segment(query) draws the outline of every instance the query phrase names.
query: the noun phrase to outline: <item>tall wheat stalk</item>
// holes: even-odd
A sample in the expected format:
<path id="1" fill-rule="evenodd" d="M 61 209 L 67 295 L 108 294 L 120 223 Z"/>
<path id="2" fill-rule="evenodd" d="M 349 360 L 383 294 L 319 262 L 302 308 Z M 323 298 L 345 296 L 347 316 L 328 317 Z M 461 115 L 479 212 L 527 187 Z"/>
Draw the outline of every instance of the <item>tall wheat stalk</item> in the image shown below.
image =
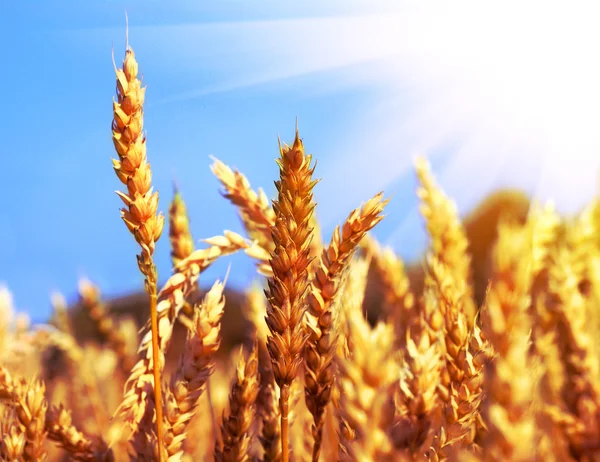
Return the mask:
<path id="1" fill-rule="evenodd" d="M 121 211 L 121 216 L 127 227 L 141 247 L 141 252 L 137 257 L 138 265 L 145 278 L 145 288 L 150 297 L 150 305 L 152 340 L 152 351 L 154 382 L 154 395 L 156 418 L 156 434 L 159 450 L 159 460 L 162 460 L 163 437 L 162 430 L 162 403 L 160 385 L 160 377 L 157 304 L 157 271 L 153 259 L 155 244 L 162 233 L 164 222 L 163 214 L 157 214 L 158 200 L 158 192 L 153 192 L 151 187 L 152 173 L 146 155 L 146 138 L 142 131 L 143 127 L 143 108 L 145 89 L 137 77 L 138 65 L 132 50 L 127 43 L 125 58 L 121 69 L 115 69 L 117 79 L 117 101 L 112 102 L 114 115 L 112 129 L 114 145 L 120 160 L 113 160 L 114 169 L 118 177 L 127 188 L 127 193 L 117 192 L 126 206 Z"/>
<path id="2" fill-rule="evenodd" d="M 235 233 L 226 231 L 224 236 L 217 236 L 206 240 L 210 247 L 194 251 L 190 256 L 179 263 L 177 270 L 164 285 L 158 295 L 157 312 L 159 331 L 159 348 L 154 350 L 159 352 L 159 364 L 161 371 L 164 366 L 164 353 L 169 345 L 175 323 L 190 294 L 195 289 L 198 278 L 202 272 L 223 255 L 231 254 L 249 245 L 244 239 Z M 125 418 L 135 433 L 148 431 L 142 423 L 153 410 L 147 401 L 148 388 L 153 378 L 153 364 L 152 333 L 146 324 L 138 353 L 138 360 L 125 384 L 125 392 L 121 403 L 114 414 Z"/>
<path id="3" fill-rule="evenodd" d="M 312 190 L 316 182 L 312 178 L 311 156 L 306 156 L 297 129 L 293 146 L 280 146 L 280 156 L 278 163 L 280 170 L 280 180 L 276 182 L 278 198 L 273 204 L 276 219 L 272 231 L 275 248 L 270 261 L 274 276 L 268 281 L 267 295 L 269 302 L 266 321 L 271 333 L 267 345 L 272 362 L 275 381 L 280 388 L 280 397 L 282 461 L 289 462 L 289 411 L 290 387 L 298 374 L 302 361 L 302 352 L 307 339 L 302 323 L 306 308 L 305 303 L 305 295 L 309 287 L 308 272 L 310 261 L 309 255 L 313 229 L 308 225 L 315 206 L 312 196 Z"/>

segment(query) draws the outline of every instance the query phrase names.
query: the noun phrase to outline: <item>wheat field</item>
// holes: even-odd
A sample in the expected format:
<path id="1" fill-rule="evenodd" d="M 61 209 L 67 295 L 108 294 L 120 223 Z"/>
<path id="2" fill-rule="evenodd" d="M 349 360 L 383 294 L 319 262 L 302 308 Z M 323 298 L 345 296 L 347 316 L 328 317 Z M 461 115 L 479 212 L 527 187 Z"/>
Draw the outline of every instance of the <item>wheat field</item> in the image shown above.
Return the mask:
<path id="1" fill-rule="evenodd" d="M 506 217 L 500 220 L 486 266 L 485 294 L 477 297 L 471 247 L 455 206 L 437 184 L 424 157 L 415 161 L 419 201 L 429 237 L 421 285 L 412 284 L 403 261 L 369 234 L 386 214 L 388 200 L 382 192 L 358 205 L 327 240 L 322 240 L 312 191 L 319 177 L 296 129 L 292 144 L 279 144 L 277 196 L 271 201 L 261 189 L 253 190 L 245 176 L 216 158 L 210 168 L 221 184 L 224 198 L 237 208 L 247 236 L 228 231 L 204 240 L 203 248 L 195 248 L 183 196 L 176 191 L 165 216 L 160 213 L 158 192 L 154 191 L 143 123 L 144 90 L 133 50 L 128 46 L 116 79 L 112 134 L 117 155 L 112 166 L 122 185 L 122 221 L 139 246 L 138 265 L 145 281 L 150 317 L 138 334 L 135 323 L 115 319 L 106 307 L 98 287 L 88 280 L 79 281 L 79 299 L 103 341 L 79 342 L 63 298 L 55 296 L 53 322 L 32 329 L 24 316 L 14 313 L 8 288 L 0 291 L 0 457 L 7 461 L 115 460 L 204 461 L 441 461 L 600 461 L 600 206 L 595 198 L 577 217 L 560 217 L 551 206 L 532 205 L 524 223 Z M 247 289 L 243 310 L 252 327 L 246 331 L 243 344 L 223 352 L 221 328 L 226 281 L 201 281 L 202 272 L 217 260 L 239 252 L 256 262 L 256 282 Z M 374 320 L 364 316 L 368 274 L 374 274 L 381 286 L 383 307 Z M 162 288 L 153 254 L 167 220 L 173 268 L 161 270 Z M 178 358 L 167 360 L 175 327 L 180 324 L 186 337 Z"/>

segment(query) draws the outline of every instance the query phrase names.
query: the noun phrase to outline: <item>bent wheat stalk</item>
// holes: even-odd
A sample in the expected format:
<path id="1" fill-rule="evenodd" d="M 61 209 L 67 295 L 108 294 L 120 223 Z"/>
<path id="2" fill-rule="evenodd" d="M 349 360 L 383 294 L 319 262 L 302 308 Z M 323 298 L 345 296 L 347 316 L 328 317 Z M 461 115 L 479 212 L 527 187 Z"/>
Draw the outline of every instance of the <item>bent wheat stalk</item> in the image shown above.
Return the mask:
<path id="1" fill-rule="evenodd" d="M 179 359 L 178 367 L 172 377 L 166 394 L 165 407 L 166 411 L 165 420 L 166 429 L 165 436 L 166 447 L 169 458 L 180 457 L 183 453 L 183 445 L 189 423 L 195 414 L 199 398 L 207 388 L 207 383 L 214 368 L 213 356 L 219 349 L 221 342 L 220 328 L 225 302 L 223 295 L 224 285 L 217 281 L 205 296 L 201 306 L 195 308 L 194 313 L 193 328 L 188 331 L 185 348 Z"/>
<path id="2" fill-rule="evenodd" d="M 341 229 L 337 227 L 334 231 L 330 244 L 322 253 L 315 271 L 315 276 L 308 298 L 308 309 L 306 319 L 306 327 L 310 336 L 305 348 L 305 380 L 306 404 L 314 419 L 313 437 L 314 441 L 312 456 L 314 461 L 318 461 L 322 440 L 325 410 L 330 400 L 334 379 L 334 360 L 336 349 L 337 332 L 332 332 L 335 314 L 332 307 L 336 299 L 343 278 L 348 268 L 351 259 L 360 241 L 367 232 L 383 219 L 382 212 L 388 201 L 383 199 L 383 194 L 379 193 L 365 204 L 361 209 L 355 209 L 349 216 Z"/>
<path id="3" fill-rule="evenodd" d="M 248 235 L 251 239 L 256 240 L 259 245 L 268 252 L 274 251 L 273 242 L 271 234 L 271 229 L 275 222 L 275 214 L 270 205 L 270 202 L 263 190 L 259 188 L 257 193 L 252 189 L 249 182 L 245 176 L 237 170 L 233 170 L 228 166 L 214 157 L 213 162 L 211 166 L 211 170 L 225 188 L 222 195 L 238 208 L 241 219 Z"/>
<path id="4" fill-rule="evenodd" d="M 177 272 L 170 277 L 158 295 L 157 312 L 159 331 L 159 371 L 164 367 L 164 353 L 167 349 L 170 342 L 174 324 L 191 291 L 195 289 L 199 275 L 217 259 L 221 256 L 233 253 L 249 244 L 238 234 L 226 231 L 224 236 L 217 236 L 205 241 L 212 245 L 205 249 L 199 249 L 194 252 L 177 266 Z M 126 383 L 124 397 L 115 414 L 124 418 L 130 425 L 134 431 L 138 431 L 138 424 L 146 412 L 146 384 L 152 380 L 153 370 L 153 356 L 151 346 L 151 333 L 147 325 L 139 349 L 139 359 Z"/>

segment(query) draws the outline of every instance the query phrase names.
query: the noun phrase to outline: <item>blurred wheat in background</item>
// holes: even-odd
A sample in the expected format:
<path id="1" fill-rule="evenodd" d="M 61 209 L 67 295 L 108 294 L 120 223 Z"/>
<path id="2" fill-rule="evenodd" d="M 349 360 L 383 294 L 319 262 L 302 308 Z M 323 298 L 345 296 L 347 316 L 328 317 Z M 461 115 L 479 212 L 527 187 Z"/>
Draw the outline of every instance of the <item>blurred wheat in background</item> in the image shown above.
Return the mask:
<path id="1" fill-rule="evenodd" d="M 416 159 L 417 192 L 430 241 L 423 263 L 407 264 L 368 234 L 383 218 L 388 201 L 382 192 L 358 205 L 326 240 L 321 237 L 312 192 L 319 174 L 297 131 L 292 145 L 279 144 L 277 197 L 271 202 L 261 189 L 253 190 L 245 176 L 215 158 L 211 168 L 223 187 L 223 196 L 237 208 L 247 236 L 225 231 L 196 250 L 182 192 L 176 190 L 167 214 L 173 267 L 161 288 L 152 255 L 163 226 L 142 130 L 145 89 L 138 78 L 138 64 L 129 46 L 122 67 L 117 69 L 117 98 L 114 103 L 113 139 L 118 157 L 112 164 L 126 191 L 118 193 L 124 204 L 122 218 L 142 250 L 137 259 L 150 297 L 130 302 L 145 309 L 128 317 L 103 300 L 100 290 L 92 281 L 80 280 L 78 309 L 68 309 L 62 295 L 53 296 L 54 315 L 50 324 L 32 328 L 25 317 L 15 313 L 8 288 L 0 291 L 0 456 L 6 461 L 75 460 L 302 461 L 306 460 L 393 461 L 449 460 L 470 461 L 600 461 L 600 207 L 595 199 L 575 218 L 562 218 L 549 206 L 531 205 L 517 194 L 507 193 L 489 199 L 469 220 L 461 223 L 454 203 L 438 186 L 425 159 Z M 225 281 L 204 281 L 200 275 L 215 261 L 240 251 L 256 262 L 256 282 L 243 294 L 228 291 Z"/>

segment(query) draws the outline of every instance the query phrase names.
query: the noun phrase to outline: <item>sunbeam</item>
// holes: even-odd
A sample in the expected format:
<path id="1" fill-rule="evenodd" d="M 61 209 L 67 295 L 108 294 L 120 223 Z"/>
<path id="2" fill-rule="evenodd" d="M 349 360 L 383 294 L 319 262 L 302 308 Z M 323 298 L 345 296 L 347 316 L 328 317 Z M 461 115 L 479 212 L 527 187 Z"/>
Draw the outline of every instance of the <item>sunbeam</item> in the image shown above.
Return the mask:
<path id="1" fill-rule="evenodd" d="M 348 126 L 355 126 L 360 119 L 361 130 L 350 130 L 344 134 L 336 150 L 322 161 L 323 175 L 332 179 L 331 170 L 343 171 L 363 171 L 362 181 L 345 198 L 349 202 L 386 186 L 406 172 L 414 153 L 426 154 L 431 150 L 443 150 L 446 139 L 461 139 L 443 154 L 451 158 L 440 180 L 458 202 L 461 209 L 472 205 L 474 200 L 497 186 L 518 186 L 543 200 L 554 199 L 559 210 L 572 211 L 580 207 L 594 191 L 600 148 L 600 138 L 598 134 L 600 93 L 600 69 L 594 56 L 600 35 L 593 22 L 598 7 L 535 3 L 507 2 L 493 7 L 473 2 L 453 2 L 451 6 L 436 2 L 401 2 L 394 13 L 372 16 L 262 21 L 190 26 L 167 26 L 171 32 L 158 34 L 150 27 L 146 34 L 158 37 L 185 35 L 191 44 L 201 37 L 203 43 L 214 43 L 229 57 L 218 79 L 204 87 L 163 97 L 164 103 L 268 83 L 266 91 L 277 91 L 278 80 L 325 72 L 334 86 L 369 85 L 374 88 L 366 113 L 349 114 Z M 217 67 L 223 58 L 207 52 L 196 71 Z M 323 189 L 339 190 L 340 185 L 329 182 Z M 471 179 L 465 188 L 465 178 Z"/>

